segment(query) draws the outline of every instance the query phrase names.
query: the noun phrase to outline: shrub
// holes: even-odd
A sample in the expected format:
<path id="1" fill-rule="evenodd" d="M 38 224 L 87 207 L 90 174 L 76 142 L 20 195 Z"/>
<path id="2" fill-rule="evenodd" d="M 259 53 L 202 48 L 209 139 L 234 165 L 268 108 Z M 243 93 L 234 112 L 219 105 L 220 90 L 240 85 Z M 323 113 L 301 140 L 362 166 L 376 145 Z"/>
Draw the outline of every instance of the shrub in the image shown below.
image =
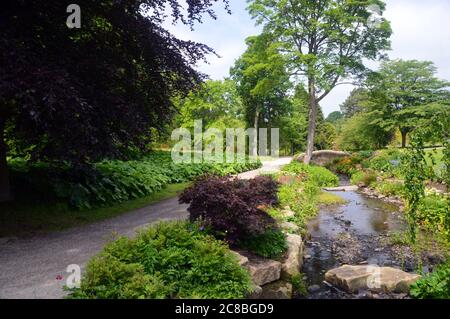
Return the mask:
<path id="1" fill-rule="evenodd" d="M 376 184 L 376 189 L 382 194 L 388 196 L 403 196 L 404 192 L 404 185 L 400 182 L 390 182 L 384 181 Z"/>
<path id="2" fill-rule="evenodd" d="M 286 238 L 283 232 L 277 229 L 271 229 L 260 235 L 250 237 L 240 242 L 239 246 L 250 251 L 255 253 L 263 257 L 270 258 L 279 258 L 286 252 L 288 247 L 287 243 Z"/>
<path id="3" fill-rule="evenodd" d="M 371 171 L 358 171 L 351 176 L 351 183 L 354 185 L 360 185 L 369 186 L 376 181 L 376 177 L 377 177 L 376 173 L 375 173 Z"/>
<path id="4" fill-rule="evenodd" d="M 248 181 L 235 179 L 231 180 L 226 177 L 208 176 L 199 179 L 190 187 L 183 192 L 180 197 L 180 202 L 189 204 L 190 221 L 195 221 L 200 220 L 210 229 L 217 238 L 223 239 L 234 245 L 244 239 L 261 235 L 275 226 L 275 220 L 264 211 L 259 208 L 260 205 L 272 205 L 277 203 L 277 183 L 269 177 L 259 177 L 253 180 Z"/>
<path id="5" fill-rule="evenodd" d="M 447 263 L 441 265 L 433 272 L 419 279 L 416 283 L 411 286 L 410 293 L 413 298 L 422 299 L 450 299 L 450 261 L 445 262 Z"/>
<path id="6" fill-rule="evenodd" d="M 450 225 L 448 224 L 448 220 L 449 208 L 447 200 L 442 196 L 433 194 L 425 197 L 420 201 L 419 206 L 416 217 L 418 222 L 426 229 L 433 232 L 437 234 L 443 235 L 448 241 L 450 238 Z"/>
<path id="7" fill-rule="evenodd" d="M 298 183 L 282 185 L 279 190 L 279 199 L 282 207 L 288 206 L 295 212 L 295 216 L 290 219 L 303 229 L 306 225 L 307 220 L 316 215 L 318 208 L 316 201 L 316 197 L 320 192 L 320 188 L 316 184 L 309 182 L 304 183 Z"/>
<path id="8" fill-rule="evenodd" d="M 107 245 L 102 252 L 88 263 L 80 288 L 71 290 L 70 298 L 210 298 L 243 298 L 250 291 L 251 283 L 247 271 L 240 267 L 236 258 L 224 243 L 215 239 L 199 229 L 199 225 L 182 222 L 173 222 L 159 224 L 139 233 L 137 237 L 133 239 L 123 237 Z"/>
<path id="9" fill-rule="evenodd" d="M 306 174 L 306 180 L 314 183 L 320 187 L 331 187 L 339 185 L 339 180 L 337 176 L 324 167 L 307 165 L 303 163 L 297 161 L 293 161 L 291 164 L 286 165 L 282 168 L 282 172 L 295 174 L 297 175 Z"/>

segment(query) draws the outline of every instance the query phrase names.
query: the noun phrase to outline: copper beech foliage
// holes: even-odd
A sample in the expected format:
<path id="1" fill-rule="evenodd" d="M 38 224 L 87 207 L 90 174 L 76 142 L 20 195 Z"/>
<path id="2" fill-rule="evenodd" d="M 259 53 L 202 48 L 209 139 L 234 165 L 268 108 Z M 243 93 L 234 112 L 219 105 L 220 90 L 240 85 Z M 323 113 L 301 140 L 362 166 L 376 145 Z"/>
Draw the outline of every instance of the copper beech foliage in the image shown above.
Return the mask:
<path id="1" fill-rule="evenodd" d="M 123 157 L 129 148 L 145 148 L 150 138 L 151 128 L 161 129 L 170 120 L 175 110 L 171 101 L 174 96 L 186 94 L 206 77 L 194 69 L 194 65 L 214 51 L 205 45 L 177 39 L 162 27 L 162 23 L 166 20 L 191 26 L 200 21 L 204 15 L 216 18 L 211 6 L 217 2 L 223 2 L 228 11 L 227 1 L 203 0 L 187 1 L 185 6 L 177 0 L 81 0 L 74 2 L 81 7 L 81 29 L 71 29 L 66 26 L 67 6 L 74 1 L 56 0 L 4 0 L 0 12 L 0 127 L 5 129 L 5 138 L 11 151 L 23 155 L 30 155 L 32 159 L 54 160 L 75 163 L 91 162 L 106 157 Z"/>

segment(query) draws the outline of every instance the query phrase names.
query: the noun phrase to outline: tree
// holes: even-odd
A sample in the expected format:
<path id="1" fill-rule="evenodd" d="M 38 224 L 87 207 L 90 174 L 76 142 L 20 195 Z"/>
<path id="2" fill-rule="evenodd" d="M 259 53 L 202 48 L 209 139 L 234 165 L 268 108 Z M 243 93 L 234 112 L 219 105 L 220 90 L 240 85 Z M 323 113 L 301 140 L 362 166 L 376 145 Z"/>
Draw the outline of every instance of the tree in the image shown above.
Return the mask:
<path id="1" fill-rule="evenodd" d="M 378 125 L 373 124 L 374 119 L 373 115 L 365 113 L 356 113 L 353 117 L 346 119 L 342 126 L 341 131 L 337 139 L 337 144 L 340 149 L 348 151 L 375 150 L 384 147 L 389 143 L 393 136 L 393 133 L 380 128 Z"/>
<path id="2" fill-rule="evenodd" d="M 437 102 L 443 102 L 448 101 L 450 94 L 448 89 L 450 83 L 439 79 L 435 75 L 437 70 L 432 62 L 412 60 L 408 61 L 400 60 L 394 60 L 382 63 L 380 70 L 369 78 L 368 82 L 371 103 L 370 110 L 376 118 L 373 123 L 378 125 L 386 130 L 399 129 L 402 135 L 402 148 L 406 147 L 407 135 L 417 124 L 419 120 L 425 117 L 431 118 L 434 108 L 427 109 L 427 105 Z"/>
<path id="3" fill-rule="evenodd" d="M 326 121 L 331 123 L 334 124 L 338 121 L 342 119 L 343 118 L 343 114 L 342 113 L 338 111 L 333 111 L 335 112 L 330 113 L 326 119 Z"/>
<path id="4" fill-rule="evenodd" d="M 235 65 L 231 70 L 231 74 L 233 78 L 238 84 L 238 91 L 241 97 L 245 110 L 248 126 L 254 128 L 258 131 L 260 123 L 270 124 L 275 118 L 286 112 L 288 105 L 287 93 L 291 86 L 289 76 L 286 70 L 286 62 L 280 52 L 280 43 L 274 40 L 273 35 L 269 33 L 262 33 L 261 35 L 249 37 L 246 41 L 248 47 L 245 53 L 236 61 Z M 254 138 L 252 154 L 257 156 L 257 137 Z"/>
<path id="5" fill-rule="evenodd" d="M 296 152 L 304 152 L 306 148 L 306 143 L 308 132 L 308 94 L 303 85 L 300 84 L 296 86 L 294 95 L 291 99 L 288 109 L 284 115 L 277 119 L 275 123 L 280 129 L 280 145 L 283 147 L 289 146 L 293 156 Z M 316 122 L 316 134 L 315 147 L 319 149 L 326 149 L 331 147 L 335 134 L 335 130 L 330 127 L 329 123 L 326 123 L 320 105 L 318 105 L 318 112 Z"/>
<path id="6" fill-rule="evenodd" d="M 349 96 L 340 106 L 341 112 L 345 118 L 349 118 L 362 111 L 367 107 L 367 102 L 369 98 L 367 90 L 363 88 L 357 88 L 351 91 Z"/>
<path id="7" fill-rule="evenodd" d="M 188 128 L 192 128 L 195 120 L 202 120 L 204 128 L 216 127 L 219 121 L 224 124 L 229 123 L 229 128 L 238 121 L 242 121 L 242 126 L 245 127 L 244 118 L 244 113 L 241 99 L 238 93 L 236 83 L 230 79 L 214 81 L 210 79 L 176 103 L 179 110 L 179 116 L 176 117 L 176 125 Z"/>
<path id="8" fill-rule="evenodd" d="M 213 50 L 202 44 L 177 39 L 162 27 L 163 19 L 171 16 L 174 23 L 179 22 L 193 26 L 205 14 L 215 17 L 210 0 L 189 1 L 186 7 L 173 0 L 76 1 L 81 8 L 81 28 L 70 29 L 66 24 L 68 1 L 37 0 L 33 1 L 7 0 L 2 5 L 0 18 L 0 126 L 0 200 L 11 198 L 7 173 L 5 140 L 17 153 L 35 160 L 43 160 L 74 165 L 90 163 L 104 157 L 125 157 L 129 148 L 144 149 L 150 139 L 151 128 L 159 128 L 169 121 L 175 112 L 171 101 L 174 96 L 187 93 L 206 77 L 194 69 L 196 63 Z"/>
<path id="9" fill-rule="evenodd" d="M 371 10 L 376 5 L 381 13 L 385 10 L 385 2 L 377 0 L 358 1 L 348 0 L 321 0 L 317 1 L 305 0 L 252 0 L 249 6 L 249 12 L 256 19 L 258 24 L 263 24 L 266 31 L 270 31 L 279 38 L 280 42 L 284 43 L 284 51 L 288 56 L 287 60 L 291 62 L 290 67 L 293 75 L 306 77 L 309 97 L 309 120 L 307 150 L 304 163 L 309 163 L 313 152 L 318 108 L 318 103 L 330 93 L 336 86 L 344 83 L 348 79 L 354 80 L 363 75 L 366 69 L 363 63 L 363 59 L 375 60 L 383 57 L 383 51 L 390 47 L 389 37 L 392 33 L 389 22 L 381 18 L 375 24 Z"/>

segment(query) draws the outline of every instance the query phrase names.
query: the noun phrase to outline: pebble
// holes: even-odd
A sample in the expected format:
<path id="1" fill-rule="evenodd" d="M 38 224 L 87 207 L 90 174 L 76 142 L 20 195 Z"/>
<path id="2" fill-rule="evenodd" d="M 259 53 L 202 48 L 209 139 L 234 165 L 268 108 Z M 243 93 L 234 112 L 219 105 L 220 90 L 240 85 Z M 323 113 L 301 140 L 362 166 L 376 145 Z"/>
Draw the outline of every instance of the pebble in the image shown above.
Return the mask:
<path id="1" fill-rule="evenodd" d="M 310 293 L 314 293 L 320 290 L 320 286 L 318 285 L 313 285 L 308 287 L 308 292 Z"/>

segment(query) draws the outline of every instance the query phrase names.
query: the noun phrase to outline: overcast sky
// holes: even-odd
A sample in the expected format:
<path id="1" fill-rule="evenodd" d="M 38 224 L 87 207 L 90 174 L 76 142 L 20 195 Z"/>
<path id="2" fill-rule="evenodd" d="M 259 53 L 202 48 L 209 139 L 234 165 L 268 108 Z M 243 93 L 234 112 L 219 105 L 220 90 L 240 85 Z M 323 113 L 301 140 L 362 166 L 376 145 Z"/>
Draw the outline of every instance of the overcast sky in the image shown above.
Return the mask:
<path id="1" fill-rule="evenodd" d="M 389 57 L 393 59 L 397 58 L 433 61 L 438 68 L 438 76 L 450 81 L 450 0 L 387 0 L 387 9 L 384 16 L 391 22 L 394 33 L 392 37 L 392 49 L 389 53 Z M 178 37 L 185 40 L 191 40 L 204 43 L 214 48 L 221 58 L 209 57 L 209 64 L 202 64 L 198 66 L 199 70 L 207 74 L 213 79 L 221 79 L 229 75 L 229 70 L 233 63 L 246 49 L 244 41 L 246 37 L 260 33 L 260 27 L 256 27 L 246 10 L 246 0 L 230 0 L 232 15 L 226 14 L 222 5 L 216 5 L 216 11 L 218 15 L 218 20 L 206 19 L 203 24 L 196 25 L 193 32 L 181 25 L 174 26 L 168 25 L 168 29 Z M 328 97 L 321 102 L 322 107 L 326 115 L 339 109 L 339 105 L 345 100 L 352 88 L 351 86 L 339 86 Z M 376 68 L 376 64 L 371 66 Z"/>

